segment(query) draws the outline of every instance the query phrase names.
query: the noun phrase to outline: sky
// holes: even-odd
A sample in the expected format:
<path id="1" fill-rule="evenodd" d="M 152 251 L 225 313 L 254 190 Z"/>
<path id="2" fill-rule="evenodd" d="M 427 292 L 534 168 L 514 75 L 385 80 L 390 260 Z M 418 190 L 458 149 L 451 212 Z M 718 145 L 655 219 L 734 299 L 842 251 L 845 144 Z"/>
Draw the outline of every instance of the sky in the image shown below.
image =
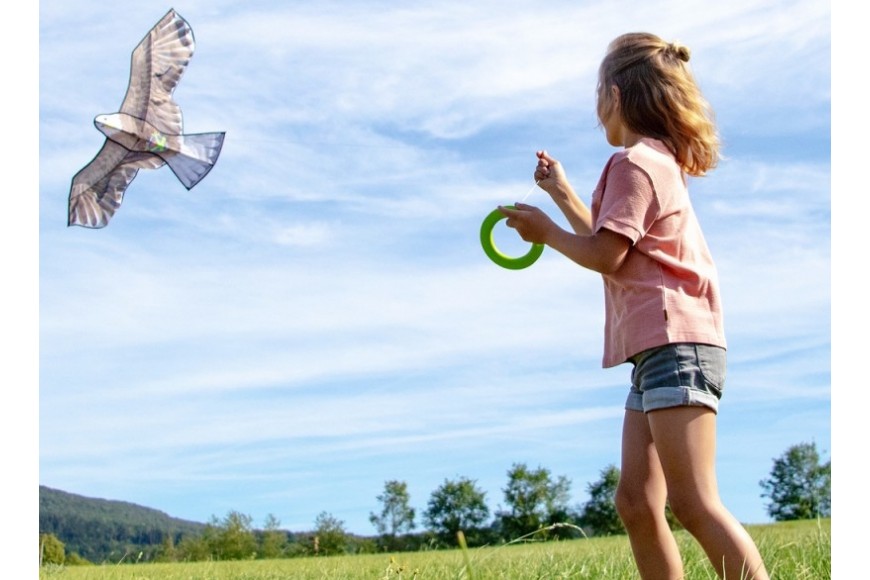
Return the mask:
<path id="1" fill-rule="evenodd" d="M 610 39 L 640 29 L 689 46 L 696 79 L 716 112 L 724 159 L 708 177 L 690 180 L 692 200 L 719 270 L 730 368 L 718 420 L 717 474 L 724 504 L 744 523 L 770 522 L 760 483 L 789 446 L 810 441 L 829 460 L 832 428 L 831 5 L 816 1 L 624 1 L 336 2 L 179 0 L 172 4 L 41 0 L 38 15 L 38 144 L 38 237 L 26 230 L 39 253 L 25 271 L 38 277 L 37 324 L 20 337 L 38 341 L 38 351 L 18 360 L 35 366 L 39 484 L 89 497 L 128 501 L 199 523 L 240 511 L 261 527 L 271 514 L 289 531 L 310 530 L 321 511 L 337 517 L 354 534 L 375 535 L 369 517 L 387 480 L 406 481 L 419 530 L 430 494 L 447 479 L 474 479 L 493 513 L 503 508 L 507 471 L 517 462 L 571 479 L 571 507 L 581 507 L 604 468 L 619 463 L 621 423 L 631 367 L 601 368 L 604 305 L 601 278 L 549 249 L 527 270 L 506 270 L 489 261 L 479 245 L 480 222 L 498 205 L 516 202 L 534 187 L 535 150 L 545 149 L 562 162 L 576 190 L 587 203 L 603 166 L 612 153 L 594 114 L 596 70 Z M 185 133 L 227 131 L 222 153 L 210 175 L 188 192 L 168 168 L 140 171 L 108 227 L 96 230 L 66 226 L 70 179 L 104 143 L 92 118 L 118 110 L 127 86 L 131 50 L 171 6 L 193 26 L 197 49 L 174 95 L 184 114 Z M 502 225 L 495 238 L 505 253 L 522 254 L 527 246 Z M 526 200 L 568 226 L 546 194 L 537 189 Z"/>

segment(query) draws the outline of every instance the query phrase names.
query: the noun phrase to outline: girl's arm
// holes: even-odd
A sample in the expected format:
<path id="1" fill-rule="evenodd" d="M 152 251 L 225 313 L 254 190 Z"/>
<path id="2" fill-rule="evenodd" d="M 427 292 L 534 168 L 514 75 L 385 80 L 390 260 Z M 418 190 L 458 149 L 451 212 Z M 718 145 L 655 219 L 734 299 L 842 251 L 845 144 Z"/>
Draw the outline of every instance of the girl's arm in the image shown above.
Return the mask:
<path id="1" fill-rule="evenodd" d="M 547 192 L 565 216 L 575 233 L 579 235 L 592 235 L 591 212 L 584 202 L 578 197 L 566 176 L 560 162 L 552 157 L 545 151 L 537 151 L 538 163 L 534 176 L 539 186 Z"/>
<path id="2" fill-rule="evenodd" d="M 548 236 L 547 244 L 582 266 L 602 274 L 611 274 L 617 271 L 623 264 L 632 245 L 631 240 L 622 235 L 607 229 L 601 229 L 596 233 L 588 236 L 576 235 L 559 228 Z"/>
<path id="3" fill-rule="evenodd" d="M 586 235 L 569 232 L 560 227 L 538 208 L 524 204 L 518 203 L 515 210 L 499 207 L 500 211 L 508 217 L 506 225 L 516 229 L 522 238 L 527 242 L 546 244 L 563 254 L 585 268 L 604 274 L 613 273 L 622 266 L 632 245 L 631 239 L 607 229 L 601 229 L 597 232 Z"/>

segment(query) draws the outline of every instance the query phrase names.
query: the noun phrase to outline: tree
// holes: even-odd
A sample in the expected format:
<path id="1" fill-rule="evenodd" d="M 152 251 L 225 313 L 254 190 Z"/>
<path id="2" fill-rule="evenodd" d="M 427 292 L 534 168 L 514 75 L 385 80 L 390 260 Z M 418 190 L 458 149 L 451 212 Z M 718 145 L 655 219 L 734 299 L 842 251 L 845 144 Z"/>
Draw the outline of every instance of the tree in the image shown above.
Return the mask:
<path id="1" fill-rule="evenodd" d="M 590 498 L 583 506 L 580 516 L 580 523 L 582 527 L 587 528 L 595 535 L 608 535 L 625 534 L 626 530 L 616 510 L 615 495 L 620 476 L 620 471 L 616 466 L 611 464 L 600 472 L 601 477 L 599 481 L 588 484 L 587 488 Z"/>
<path id="2" fill-rule="evenodd" d="M 759 482 L 765 492 L 761 495 L 770 499 L 767 509 L 769 515 L 777 521 L 808 519 L 819 517 L 831 517 L 831 463 L 829 459 L 825 464 L 820 464 L 820 458 L 815 443 L 802 443 L 788 448 L 784 454 L 775 460 L 769 478 Z"/>
<path id="3" fill-rule="evenodd" d="M 280 529 L 280 522 L 274 515 L 269 514 L 265 521 L 260 543 L 260 557 L 267 559 L 273 559 L 282 557 L 286 550 L 288 542 L 286 533 Z"/>
<path id="4" fill-rule="evenodd" d="M 252 527 L 252 517 L 235 511 L 230 511 L 221 523 L 213 516 L 212 525 L 216 528 L 216 532 L 211 539 L 212 554 L 219 560 L 238 560 L 249 559 L 256 556 L 257 544 Z"/>
<path id="5" fill-rule="evenodd" d="M 345 553 L 348 542 L 347 534 L 344 528 L 344 522 L 339 520 L 330 514 L 324 511 L 317 516 L 315 523 L 314 552 L 319 555 L 328 555 Z"/>
<path id="6" fill-rule="evenodd" d="M 509 512 L 500 514 L 505 534 L 512 540 L 535 532 L 546 525 L 557 523 L 561 516 L 569 513 L 568 503 L 570 495 L 570 481 L 564 476 L 553 479 L 549 470 L 541 467 L 535 470 L 531 470 L 523 463 L 513 465 L 508 472 L 508 484 L 504 491 L 505 501 L 510 508 Z"/>
<path id="7" fill-rule="evenodd" d="M 489 509 L 485 501 L 485 493 L 476 487 L 476 482 L 462 476 L 457 480 L 453 481 L 445 479 L 444 483 L 431 493 L 424 516 L 427 526 L 440 537 L 442 541 L 451 544 L 455 541 L 457 532 L 462 530 L 471 544 L 475 543 L 477 529 L 488 519 Z"/>
<path id="8" fill-rule="evenodd" d="M 191 535 L 182 537 L 176 548 L 177 558 L 178 561 L 189 562 L 206 561 L 212 558 L 211 543 L 211 537 L 207 535 L 209 528 L 206 528 L 202 535 L 198 536 Z"/>
<path id="9" fill-rule="evenodd" d="M 49 565 L 47 564 L 62 565 L 65 561 L 65 544 L 54 535 L 50 533 L 46 534 L 44 533 L 39 535 L 40 545 L 40 561 L 41 565 Z"/>
<path id="10" fill-rule="evenodd" d="M 160 547 L 155 553 L 154 558 L 154 562 L 175 562 L 178 558 L 178 551 L 175 546 L 173 536 L 170 532 L 163 536 Z"/>
<path id="11" fill-rule="evenodd" d="M 369 519 L 384 540 L 385 547 L 389 550 L 395 549 L 397 534 L 411 531 L 414 527 L 415 510 L 409 506 L 410 496 L 405 482 L 392 480 L 385 483 L 384 492 L 376 498 L 381 503 L 382 507 L 380 514 L 371 513 Z"/>

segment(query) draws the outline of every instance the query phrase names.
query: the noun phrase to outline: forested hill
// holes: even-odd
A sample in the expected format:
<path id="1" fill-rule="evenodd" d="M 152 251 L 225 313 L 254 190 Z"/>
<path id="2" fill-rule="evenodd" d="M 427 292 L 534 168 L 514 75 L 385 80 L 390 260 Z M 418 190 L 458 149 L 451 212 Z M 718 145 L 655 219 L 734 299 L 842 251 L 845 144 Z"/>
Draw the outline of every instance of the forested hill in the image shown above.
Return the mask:
<path id="1" fill-rule="evenodd" d="M 73 552 L 92 562 L 119 561 L 129 553 L 134 559 L 141 550 L 151 551 L 155 546 L 160 546 L 168 537 L 175 544 L 184 536 L 201 534 L 205 524 L 174 518 L 160 511 L 127 502 L 85 497 L 39 485 L 39 533 L 53 534 L 65 544 L 67 552 Z"/>

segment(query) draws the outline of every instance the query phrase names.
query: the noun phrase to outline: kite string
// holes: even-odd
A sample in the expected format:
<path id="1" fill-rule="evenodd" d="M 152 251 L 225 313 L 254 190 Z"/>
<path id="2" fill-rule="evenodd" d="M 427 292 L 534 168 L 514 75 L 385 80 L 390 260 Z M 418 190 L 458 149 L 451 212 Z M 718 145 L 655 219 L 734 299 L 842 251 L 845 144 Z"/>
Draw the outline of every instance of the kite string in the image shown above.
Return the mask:
<path id="1" fill-rule="evenodd" d="M 532 187 L 525 195 L 520 202 L 520 203 L 524 203 L 529 196 L 534 192 L 541 180 L 536 180 L 535 184 Z"/>

